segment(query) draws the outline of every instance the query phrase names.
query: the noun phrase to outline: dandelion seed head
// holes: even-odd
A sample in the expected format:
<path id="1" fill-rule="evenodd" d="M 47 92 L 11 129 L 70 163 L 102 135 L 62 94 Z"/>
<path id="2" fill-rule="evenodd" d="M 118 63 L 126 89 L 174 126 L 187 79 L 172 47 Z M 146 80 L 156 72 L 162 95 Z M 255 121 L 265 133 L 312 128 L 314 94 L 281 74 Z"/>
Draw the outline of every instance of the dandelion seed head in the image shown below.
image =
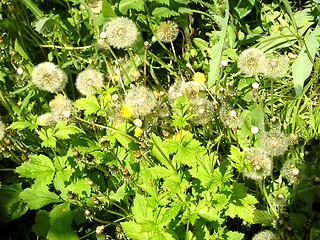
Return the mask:
<path id="1" fill-rule="evenodd" d="M 152 91 L 147 88 L 143 86 L 137 86 L 137 87 L 130 89 L 125 97 L 125 101 L 127 104 L 132 106 L 133 110 L 133 117 L 136 118 L 145 116 L 151 113 L 151 112 L 154 108 L 156 105 L 156 99 Z"/>
<path id="2" fill-rule="evenodd" d="M 209 100 L 205 99 L 196 99 L 190 101 L 190 105 L 192 109 L 192 114 L 193 112 L 194 116 L 191 120 L 192 121 L 196 124 L 199 125 L 204 125 L 211 121 L 212 120 L 214 116 L 215 108 L 213 102 Z"/>
<path id="3" fill-rule="evenodd" d="M 106 32 L 106 39 L 107 41 L 112 47 L 120 49 L 121 48 L 125 48 L 131 46 L 136 40 L 138 36 L 138 29 L 135 23 L 130 19 L 126 17 L 117 17 L 109 21 L 103 26 L 104 32 Z"/>
<path id="4" fill-rule="evenodd" d="M 284 154 L 287 150 L 289 144 L 289 140 L 287 136 L 281 132 L 275 129 L 273 129 L 268 132 L 265 132 L 262 136 L 262 144 L 265 148 L 267 152 L 271 155 L 278 156 Z"/>
<path id="5" fill-rule="evenodd" d="M 254 180 L 261 180 L 266 178 L 266 177 L 270 175 L 271 167 L 271 158 L 269 158 L 267 154 L 263 149 L 255 147 L 251 148 L 249 148 L 245 156 L 248 161 L 249 161 L 251 168 L 249 172 L 246 168 L 243 172 L 244 176 L 250 178 Z"/>
<path id="6" fill-rule="evenodd" d="M 60 94 L 53 99 L 53 100 L 49 102 L 49 105 L 51 109 L 52 117 L 53 115 L 53 120 L 56 122 L 68 121 L 68 123 L 73 123 L 73 116 L 76 115 L 77 111 L 73 106 L 72 103 L 72 101 L 68 99 L 64 96 Z"/>
<path id="7" fill-rule="evenodd" d="M 158 38 L 161 42 L 168 43 L 173 42 L 177 37 L 179 33 L 179 29 L 178 24 L 172 21 L 168 20 L 169 21 L 164 21 L 159 24 L 156 28 L 155 33 Z"/>
<path id="8" fill-rule="evenodd" d="M 237 113 L 235 110 L 230 109 L 230 107 L 224 104 L 225 105 L 222 105 L 219 111 L 219 117 L 221 122 L 226 126 L 230 128 L 237 128 L 241 126 L 241 123 Z"/>
<path id="9" fill-rule="evenodd" d="M 92 95 L 95 94 L 97 89 L 104 87 L 104 79 L 102 74 L 96 70 L 94 69 L 88 69 L 79 73 L 76 79 L 76 83 L 75 84 L 78 91 L 82 94 L 86 96 Z"/>
<path id="10" fill-rule="evenodd" d="M 278 238 L 272 231 L 268 230 L 263 230 L 265 231 L 262 231 L 258 233 L 253 236 L 252 240 L 278 240 Z"/>
<path id="11" fill-rule="evenodd" d="M 4 137 L 6 132 L 5 131 L 6 127 L 4 123 L 0 120 L 0 139 L 1 141 Z"/>
<path id="12" fill-rule="evenodd" d="M 288 159 L 283 165 L 281 171 L 282 176 L 290 183 L 294 182 L 294 181 L 299 179 L 300 171 L 298 167 L 297 168 L 297 163 L 299 163 L 300 162 L 296 159 Z"/>
<path id="13" fill-rule="evenodd" d="M 63 90 L 67 82 L 67 76 L 65 72 L 57 67 L 53 63 L 47 62 L 43 62 L 35 66 L 31 74 L 31 79 L 34 85 L 41 90 L 47 91 L 51 93 L 59 92 Z"/>
<path id="14" fill-rule="evenodd" d="M 273 54 L 265 59 L 264 62 L 262 70 L 263 74 L 267 77 L 274 79 L 283 77 L 288 70 L 289 69 L 289 65 L 288 58 L 284 55 L 277 54 Z"/>
<path id="15" fill-rule="evenodd" d="M 265 57 L 264 53 L 260 50 L 256 48 L 251 48 L 243 51 L 239 56 L 237 63 L 238 68 L 239 68 L 242 73 L 250 75 L 259 73 L 261 70 L 262 63 L 265 61 Z"/>
<path id="16" fill-rule="evenodd" d="M 41 126 L 52 126 L 56 123 L 55 122 L 53 118 L 53 114 L 50 112 L 43 114 L 38 117 L 38 124 Z"/>

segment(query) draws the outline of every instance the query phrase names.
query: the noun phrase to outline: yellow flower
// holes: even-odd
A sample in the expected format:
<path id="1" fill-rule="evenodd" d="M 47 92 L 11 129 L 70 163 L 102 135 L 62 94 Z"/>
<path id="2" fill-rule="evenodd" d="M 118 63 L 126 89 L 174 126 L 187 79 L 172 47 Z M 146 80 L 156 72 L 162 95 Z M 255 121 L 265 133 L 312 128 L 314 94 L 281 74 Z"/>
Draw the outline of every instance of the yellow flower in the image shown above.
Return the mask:
<path id="1" fill-rule="evenodd" d="M 176 135 L 172 136 L 174 137 L 172 138 L 176 140 L 179 141 L 185 136 L 188 134 L 191 134 L 189 131 L 183 130 L 181 131 L 180 131 L 174 134 Z"/>
<path id="2" fill-rule="evenodd" d="M 107 94 L 106 98 L 110 103 L 112 100 L 112 96 L 109 92 L 109 94 Z"/>
<path id="3" fill-rule="evenodd" d="M 121 117 L 128 119 L 133 115 L 133 110 L 132 106 L 125 104 L 124 104 L 121 109 L 120 116 L 121 114 Z"/>
<path id="4" fill-rule="evenodd" d="M 204 73 L 200 72 L 195 72 L 197 73 L 193 76 L 192 80 L 193 78 L 193 81 L 195 81 L 201 84 L 205 82 L 206 82 L 206 77 Z"/>
<path id="5" fill-rule="evenodd" d="M 136 127 L 135 130 L 134 136 L 137 137 L 138 137 L 142 136 L 143 132 L 141 129 L 142 128 Z"/>

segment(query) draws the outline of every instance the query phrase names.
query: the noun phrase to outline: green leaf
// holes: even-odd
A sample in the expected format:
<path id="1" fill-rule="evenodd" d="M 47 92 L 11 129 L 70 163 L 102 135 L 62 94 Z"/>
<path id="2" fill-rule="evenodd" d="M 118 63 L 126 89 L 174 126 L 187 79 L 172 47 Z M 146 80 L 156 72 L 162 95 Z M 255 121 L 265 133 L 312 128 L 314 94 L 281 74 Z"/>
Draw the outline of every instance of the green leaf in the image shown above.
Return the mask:
<path id="1" fill-rule="evenodd" d="M 71 184 L 67 187 L 67 191 L 68 190 L 78 195 L 79 198 L 90 197 L 91 193 L 91 187 L 88 183 L 86 179 L 79 179 L 81 180 L 77 180 L 75 184 Z"/>
<path id="2" fill-rule="evenodd" d="M 41 140 L 43 140 L 44 141 L 40 144 L 45 147 L 50 147 L 55 148 L 56 146 L 56 139 L 53 135 L 53 129 L 50 127 L 44 127 L 39 131 L 38 132 L 39 136 Z"/>
<path id="3" fill-rule="evenodd" d="M 35 223 L 32 227 L 33 232 L 38 236 L 44 238 L 46 238 L 50 225 L 49 220 L 49 214 L 48 212 L 43 210 L 39 210 L 37 213 L 35 221 Z"/>
<path id="4" fill-rule="evenodd" d="M 59 139 L 67 139 L 71 138 L 68 136 L 74 134 L 79 133 L 84 133 L 84 131 L 77 127 L 72 125 L 68 125 L 67 127 L 67 123 L 66 121 L 64 122 L 60 122 L 56 124 L 54 131 L 53 136 Z"/>
<path id="5" fill-rule="evenodd" d="M 151 137 L 152 141 L 154 145 L 153 144 L 152 150 L 152 154 L 164 165 L 169 169 L 171 169 L 171 165 L 168 163 L 169 159 L 169 154 L 167 149 L 165 148 L 163 143 L 160 137 L 156 136 L 153 132 L 151 135 Z"/>
<path id="6" fill-rule="evenodd" d="M 201 181 L 201 185 L 206 189 L 209 189 L 212 184 L 213 184 L 214 180 L 213 176 L 214 170 L 214 166 L 219 156 L 211 154 L 210 157 L 206 154 L 197 159 L 197 162 L 198 166 L 193 168 L 189 170 L 190 174 L 195 178 L 197 178 Z"/>
<path id="7" fill-rule="evenodd" d="M 22 190 L 21 187 L 21 183 L 17 184 L 7 185 L 1 185 L 0 192 L 0 223 L 6 223 L 16 219 L 20 217 L 25 213 L 26 213 L 28 209 L 25 205 L 25 203 L 22 203 L 19 195 Z"/>
<path id="8" fill-rule="evenodd" d="M 29 128 L 31 130 L 33 129 L 38 125 L 34 124 L 27 122 L 29 121 L 23 120 L 18 122 L 14 122 L 7 128 L 11 129 L 21 131 L 24 129 Z"/>
<path id="9" fill-rule="evenodd" d="M 79 238 L 76 233 L 75 233 L 71 227 L 71 226 L 73 219 L 77 212 L 77 210 L 70 211 L 70 208 L 69 203 L 62 203 L 53 208 L 49 215 L 50 219 L 50 227 L 48 232 L 47 239 L 54 240 L 63 240 L 61 239 L 69 240 L 78 240 Z"/>
<path id="10" fill-rule="evenodd" d="M 170 7 L 166 7 L 162 6 L 164 7 L 157 7 L 152 11 L 152 15 L 159 18 L 167 18 L 173 16 L 177 16 L 180 14 L 175 10 L 174 10 Z"/>
<path id="11" fill-rule="evenodd" d="M 140 11 L 138 10 L 143 11 L 144 9 L 144 4 L 143 0 L 121 0 L 119 4 L 119 11 L 124 15 L 126 15 L 128 10 L 130 9 L 134 9 Z"/>
<path id="12" fill-rule="evenodd" d="M 148 234 L 146 233 L 141 233 L 142 229 L 141 225 L 138 224 L 132 221 L 128 221 L 130 222 L 122 222 L 121 225 L 123 228 L 127 236 L 133 239 L 140 240 L 148 240 Z"/>
<path id="13" fill-rule="evenodd" d="M 52 18 L 44 17 L 37 21 L 35 25 L 35 29 L 38 33 L 43 34 L 48 34 L 53 31 L 54 25 L 58 25 L 57 24 L 56 20 Z"/>
<path id="14" fill-rule="evenodd" d="M 110 192 L 109 197 L 109 198 L 118 202 L 119 202 L 125 198 L 128 193 L 127 194 L 126 188 L 126 184 L 123 184 L 122 186 L 118 188 L 116 192 Z"/>
<path id="15" fill-rule="evenodd" d="M 233 231 L 228 231 L 226 234 L 228 238 L 226 239 L 229 240 L 239 240 L 244 239 L 242 238 L 246 235 L 245 234 Z"/>
<path id="16" fill-rule="evenodd" d="M 121 133 L 115 131 L 114 131 L 113 135 L 117 140 L 117 141 L 121 143 L 121 145 L 127 149 L 133 148 L 133 147 L 137 145 L 133 142 L 132 138 L 129 137 L 125 135 L 128 132 L 132 131 L 134 127 L 133 126 L 132 124 L 126 123 L 119 123 L 116 127 L 116 129 L 120 131 Z"/>
<path id="17" fill-rule="evenodd" d="M 75 134 L 70 136 L 72 143 L 73 146 L 78 152 L 83 153 L 91 152 L 96 150 L 100 150 L 101 148 L 97 142 L 92 140 L 92 139 L 87 138 L 84 134 Z"/>
<path id="18" fill-rule="evenodd" d="M 230 10 L 234 17 L 235 15 L 239 20 L 243 18 L 252 11 L 252 9 L 255 3 L 255 0 L 242 0 L 238 1 L 230 1 Z"/>
<path id="19" fill-rule="evenodd" d="M 18 39 L 15 39 L 14 46 L 15 51 L 19 53 L 20 55 L 27 59 L 29 59 L 29 57 L 22 47 L 19 43 Z M 28 93 L 31 94 L 29 93 L 33 94 L 32 90 L 31 92 Z"/>
<path id="20" fill-rule="evenodd" d="M 139 194 L 137 194 L 133 202 L 132 212 L 137 223 L 142 223 L 147 220 L 152 221 L 153 219 L 153 215 L 152 208 L 147 206 L 147 201 L 144 197 Z"/>
<path id="21" fill-rule="evenodd" d="M 113 9 L 111 4 L 106 0 L 102 0 L 102 11 L 103 17 L 107 20 L 117 17 L 117 16 Z"/>
<path id="22" fill-rule="evenodd" d="M 214 45 L 209 53 L 211 57 L 211 59 L 209 63 L 210 65 L 210 71 L 208 77 L 208 87 L 211 88 L 215 83 L 218 79 L 220 74 L 220 68 L 223 50 L 225 46 L 225 38 L 228 24 L 229 14 L 229 1 L 224 1 L 226 2 L 225 17 L 220 21 L 221 27 L 220 37 L 219 42 Z"/>
<path id="23" fill-rule="evenodd" d="M 101 109 L 97 98 L 93 95 L 90 95 L 86 98 L 81 98 L 74 102 L 73 105 L 80 110 L 84 110 L 84 114 L 87 115 L 91 115 L 95 113 Z"/>
<path id="24" fill-rule="evenodd" d="M 320 42 L 318 42 L 316 36 L 320 36 L 320 24 L 318 24 L 313 31 L 308 37 L 305 42 L 305 44 L 302 48 L 300 53 L 298 57 L 295 61 L 292 66 L 292 70 L 294 86 L 296 95 L 300 96 L 302 92 L 304 84 L 304 81 L 309 77 L 312 70 L 313 66 L 314 59 L 320 45 Z"/>
<path id="25" fill-rule="evenodd" d="M 60 202 L 59 197 L 55 194 L 52 192 L 48 191 L 47 187 L 38 188 L 33 185 L 32 188 L 27 188 L 23 191 L 21 192 L 20 197 L 27 203 L 27 207 L 31 209 L 38 209 L 48 204 Z"/>
<path id="26" fill-rule="evenodd" d="M 51 183 L 55 173 L 55 169 L 53 164 L 51 160 L 47 157 L 44 155 L 39 154 L 41 155 L 31 155 L 29 156 L 30 160 L 30 162 L 25 162 L 20 165 L 22 166 L 17 167 L 15 171 L 15 172 L 19 173 L 21 177 L 32 178 L 36 179 L 35 180 L 35 184 L 38 185 L 46 185 Z"/>
<path id="27" fill-rule="evenodd" d="M 44 15 L 40 9 L 30 0 L 22 0 L 22 1 L 27 8 L 32 11 L 32 13 L 36 16 L 34 17 L 38 18 Z"/>
<path id="28" fill-rule="evenodd" d="M 274 219 L 274 215 L 269 212 L 265 210 L 261 210 L 255 209 L 254 212 L 254 216 L 253 223 L 255 224 L 259 224 L 270 225 Z"/>
<path id="29" fill-rule="evenodd" d="M 233 194 L 230 200 L 229 207 L 229 208 L 226 212 L 226 214 L 232 218 L 236 217 L 237 216 L 250 223 L 252 223 L 253 222 L 254 204 L 258 203 L 258 202 L 255 197 L 247 193 L 248 188 L 244 186 L 244 183 L 239 183 L 235 182 L 233 192 Z"/>

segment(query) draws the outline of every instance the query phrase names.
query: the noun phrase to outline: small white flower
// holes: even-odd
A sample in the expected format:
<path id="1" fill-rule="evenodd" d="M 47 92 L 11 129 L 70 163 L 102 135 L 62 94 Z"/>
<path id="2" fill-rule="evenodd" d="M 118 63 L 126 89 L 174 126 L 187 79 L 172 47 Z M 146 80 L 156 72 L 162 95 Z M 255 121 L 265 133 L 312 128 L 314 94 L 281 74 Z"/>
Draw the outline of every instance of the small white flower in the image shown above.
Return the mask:
<path id="1" fill-rule="evenodd" d="M 68 111 L 64 111 L 63 114 L 65 117 L 70 117 L 71 114 L 70 111 L 66 110 Z"/>
<path id="2" fill-rule="evenodd" d="M 299 169 L 295 167 L 295 168 L 292 169 L 292 174 L 296 176 L 299 175 L 300 171 Z"/>
<path id="3" fill-rule="evenodd" d="M 251 128 L 251 132 L 254 134 L 260 133 L 259 132 L 259 128 L 255 126 Z"/>
<path id="4" fill-rule="evenodd" d="M 235 117 L 237 115 L 236 111 L 232 110 L 231 112 L 230 110 L 230 115 L 231 117 Z"/>

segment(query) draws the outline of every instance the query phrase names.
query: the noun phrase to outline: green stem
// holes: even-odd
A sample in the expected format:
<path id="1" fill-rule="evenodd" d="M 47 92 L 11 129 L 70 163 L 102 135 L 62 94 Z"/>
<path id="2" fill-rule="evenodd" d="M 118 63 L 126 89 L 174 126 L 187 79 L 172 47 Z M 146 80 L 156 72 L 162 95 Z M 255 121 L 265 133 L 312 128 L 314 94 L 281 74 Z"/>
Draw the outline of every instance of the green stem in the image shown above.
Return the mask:
<path id="1" fill-rule="evenodd" d="M 272 181 L 275 182 L 274 175 L 273 175 L 274 161 L 274 157 L 272 152 L 271 157 L 271 165 L 270 176 Z"/>
<path id="2" fill-rule="evenodd" d="M 274 116 L 274 104 L 273 99 L 274 85 L 273 79 L 271 77 L 271 118 L 275 117 Z"/>
<path id="3" fill-rule="evenodd" d="M 279 216 L 277 212 L 274 207 L 270 201 L 270 200 L 267 193 L 265 184 L 265 180 L 262 180 L 262 185 L 260 181 L 259 183 L 260 189 L 262 192 L 271 210 L 278 219 L 279 217 Z"/>

